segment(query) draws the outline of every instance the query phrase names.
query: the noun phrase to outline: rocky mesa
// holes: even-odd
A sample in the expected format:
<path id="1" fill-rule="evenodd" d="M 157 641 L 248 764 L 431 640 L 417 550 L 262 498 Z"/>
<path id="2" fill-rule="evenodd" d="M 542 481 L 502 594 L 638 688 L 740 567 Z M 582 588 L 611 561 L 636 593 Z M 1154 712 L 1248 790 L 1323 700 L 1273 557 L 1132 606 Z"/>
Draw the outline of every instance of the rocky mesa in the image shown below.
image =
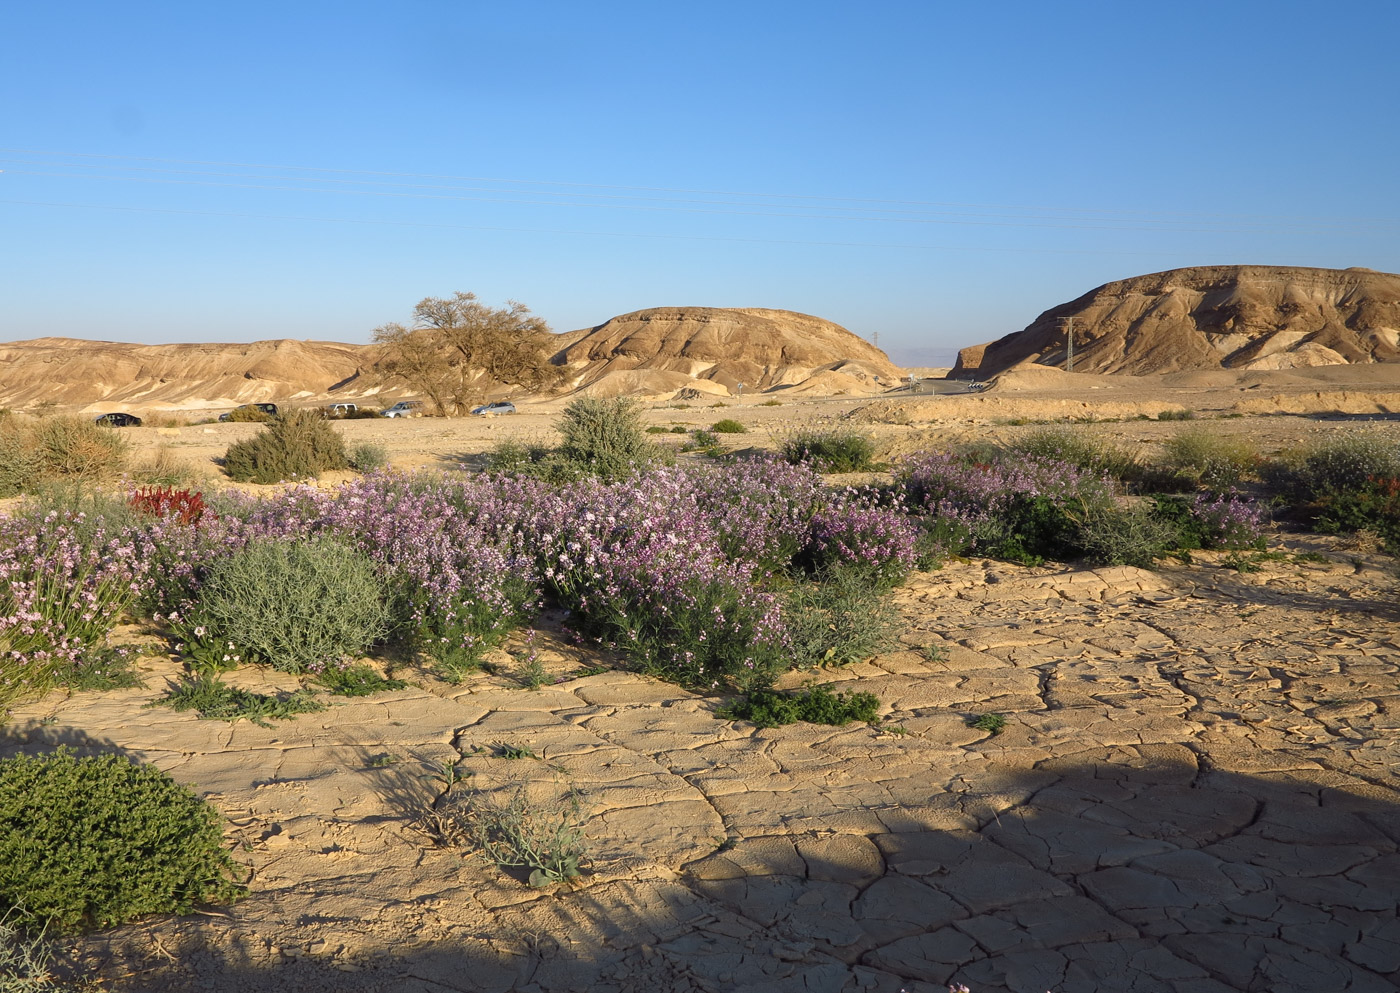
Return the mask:
<path id="1" fill-rule="evenodd" d="M 1067 329 L 1072 322 L 1075 372 L 1146 375 L 1206 369 L 1276 370 L 1333 365 L 1400 362 L 1400 276 L 1362 268 L 1338 269 L 1236 265 L 1183 268 L 1111 282 L 1047 311 L 1026 328 L 990 343 L 963 349 L 952 374 L 989 378 L 1023 362 L 1064 368 L 1067 357 Z"/>

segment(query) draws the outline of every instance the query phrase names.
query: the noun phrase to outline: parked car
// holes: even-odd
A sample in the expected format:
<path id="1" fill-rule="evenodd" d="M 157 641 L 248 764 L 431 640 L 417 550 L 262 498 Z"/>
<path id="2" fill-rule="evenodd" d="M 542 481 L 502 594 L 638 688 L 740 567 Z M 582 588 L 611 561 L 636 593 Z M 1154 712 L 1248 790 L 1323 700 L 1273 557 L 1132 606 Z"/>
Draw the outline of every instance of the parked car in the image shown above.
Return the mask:
<path id="1" fill-rule="evenodd" d="M 350 416 L 356 413 L 358 409 L 357 403 L 335 403 L 328 405 L 325 409 L 325 416 L 333 418 L 342 418 Z"/>
<path id="2" fill-rule="evenodd" d="M 506 401 L 499 401 L 486 404 L 475 408 L 471 410 L 471 414 L 476 415 L 489 415 L 512 414 L 517 411 L 513 403 Z"/>
<path id="3" fill-rule="evenodd" d="M 131 414 L 120 412 L 112 412 L 98 416 L 95 420 L 95 424 L 111 427 L 139 427 L 143 423 L 141 418 Z"/>
<path id="4" fill-rule="evenodd" d="M 233 415 L 240 411 L 250 411 L 255 409 L 272 418 L 278 417 L 278 409 L 275 403 L 254 403 L 241 405 L 235 409 L 235 411 L 226 413 L 219 416 L 219 421 L 223 422 L 227 422 L 233 419 Z"/>
<path id="5" fill-rule="evenodd" d="M 406 400 L 396 403 L 382 412 L 382 416 L 391 418 L 412 417 L 423 416 L 424 410 L 423 402 L 416 400 Z"/>

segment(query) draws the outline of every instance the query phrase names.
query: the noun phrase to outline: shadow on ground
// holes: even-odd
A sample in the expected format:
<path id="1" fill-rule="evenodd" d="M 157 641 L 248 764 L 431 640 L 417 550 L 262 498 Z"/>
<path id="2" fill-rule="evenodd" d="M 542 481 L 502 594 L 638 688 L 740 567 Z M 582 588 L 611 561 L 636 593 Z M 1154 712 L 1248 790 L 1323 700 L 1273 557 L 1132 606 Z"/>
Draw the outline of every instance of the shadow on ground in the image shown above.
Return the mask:
<path id="1" fill-rule="evenodd" d="M 1394 991 L 1400 983 L 1400 805 L 1390 789 L 1302 762 L 1231 773 L 1184 745 L 1101 748 L 1023 767 L 989 767 L 976 793 L 930 792 L 927 804 L 858 812 L 885 825 L 886 831 L 822 831 L 747 838 L 688 865 L 676 878 L 597 881 L 539 896 L 522 888 L 518 906 L 500 909 L 498 933 L 462 933 L 420 944 L 412 931 L 388 938 L 377 921 L 339 922 L 364 933 L 359 947 L 274 945 L 257 935 L 257 895 L 227 916 L 154 922 L 93 937 L 85 946 L 88 962 L 119 991 L 637 991 L 945 991 L 949 983 L 965 983 L 976 993 L 1178 993 Z"/>

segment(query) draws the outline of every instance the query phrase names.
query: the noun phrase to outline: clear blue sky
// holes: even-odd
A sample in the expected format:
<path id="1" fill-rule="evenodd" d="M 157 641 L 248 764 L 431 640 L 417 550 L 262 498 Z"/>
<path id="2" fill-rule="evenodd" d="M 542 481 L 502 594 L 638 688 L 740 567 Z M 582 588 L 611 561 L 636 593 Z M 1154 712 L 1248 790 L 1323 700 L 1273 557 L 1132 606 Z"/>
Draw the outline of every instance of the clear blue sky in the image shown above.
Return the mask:
<path id="1" fill-rule="evenodd" d="M 0 29 L 0 341 L 51 335 L 153 342 L 295 337 L 364 342 L 379 323 L 407 320 L 418 299 L 469 289 L 491 304 L 522 300 L 560 332 L 593 325 L 622 312 L 658 305 L 760 306 L 800 310 L 839 322 L 914 365 L 1022 327 L 1043 310 L 1111 279 L 1187 265 L 1241 263 L 1400 269 L 1400 3 L 1373 0 L 1338 6 L 1293 2 L 932 2 L 483 3 L 410 0 L 392 3 L 52 3 L 11 4 Z"/>

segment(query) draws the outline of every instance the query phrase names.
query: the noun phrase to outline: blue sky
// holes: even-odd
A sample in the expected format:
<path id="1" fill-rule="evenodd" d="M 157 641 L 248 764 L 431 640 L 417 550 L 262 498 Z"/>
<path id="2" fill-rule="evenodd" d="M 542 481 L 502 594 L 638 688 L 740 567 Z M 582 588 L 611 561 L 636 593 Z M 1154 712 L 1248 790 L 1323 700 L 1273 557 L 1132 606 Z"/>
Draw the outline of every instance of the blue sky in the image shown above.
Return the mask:
<path id="1" fill-rule="evenodd" d="M 763 306 L 799 310 L 839 322 L 911 364 L 950 359 L 954 349 L 1020 329 L 1043 310 L 1109 280 L 1186 265 L 1240 263 L 1400 269 L 1400 61 L 1393 56 L 1400 4 L 1363 0 L 1336 9 L 1286 0 L 1145 5 L 1116 2 L 520 3 L 78 3 L 12 4 L 0 36 L 0 341 L 54 335 L 129 341 L 247 341 L 278 336 L 364 342 L 379 323 L 407 320 L 418 299 L 470 289 L 492 305 L 520 299 L 560 332 L 593 325 L 619 313 L 657 305 Z"/>

